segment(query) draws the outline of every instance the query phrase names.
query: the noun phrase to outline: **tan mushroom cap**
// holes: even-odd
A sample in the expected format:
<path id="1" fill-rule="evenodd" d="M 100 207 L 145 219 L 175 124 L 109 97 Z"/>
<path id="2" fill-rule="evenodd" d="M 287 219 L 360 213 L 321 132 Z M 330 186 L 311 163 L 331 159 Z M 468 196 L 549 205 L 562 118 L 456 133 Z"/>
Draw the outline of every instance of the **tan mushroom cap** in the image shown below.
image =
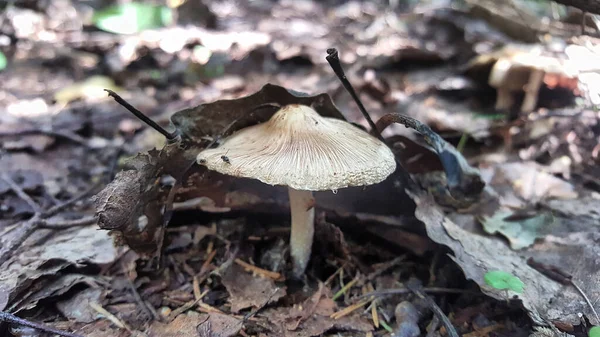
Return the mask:
<path id="1" fill-rule="evenodd" d="M 225 139 L 218 148 L 203 150 L 197 157 L 197 162 L 213 170 L 230 176 L 253 178 L 270 185 L 283 185 L 299 190 L 319 191 L 324 190 L 334 190 L 345 187 L 371 185 L 382 181 L 395 171 L 396 163 L 392 151 L 383 143 L 371 135 L 347 122 L 337 119 L 323 117 L 310 107 L 301 105 L 289 105 L 282 108 L 266 122 L 243 129 Z"/>

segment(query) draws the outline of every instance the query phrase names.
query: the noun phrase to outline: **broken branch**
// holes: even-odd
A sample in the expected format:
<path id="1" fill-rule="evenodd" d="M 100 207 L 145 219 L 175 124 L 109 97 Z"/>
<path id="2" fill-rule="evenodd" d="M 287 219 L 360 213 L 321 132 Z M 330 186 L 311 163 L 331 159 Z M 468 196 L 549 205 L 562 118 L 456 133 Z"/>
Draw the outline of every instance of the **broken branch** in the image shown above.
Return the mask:
<path id="1" fill-rule="evenodd" d="M 32 328 L 41 331 L 56 335 L 67 337 L 83 337 L 81 335 L 59 330 L 37 323 L 26 320 L 18 317 L 9 313 L 4 312 L 0 311 L 0 321 L 15 324 Z"/>
<path id="2" fill-rule="evenodd" d="M 111 97 L 118 103 L 124 107 L 134 115 L 138 118 L 157 131 L 163 135 L 169 140 L 174 140 L 177 136 L 177 132 L 170 133 L 140 111 L 134 107 L 121 97 L 113 91 L 108 89 L 104 89 L 108 94 Z"/>
<path id="3" fill-rule="evenodd" d="M 326 59 L 335 73 L 342 83 L 344 87 L 352 97 L 354 101 L 355 101 L 364 117 L 367 121 L 372 131 L 377 137 L 380 141 L 384 141 L 375 124 L 366 110 L 359 98 L 350 82 L 348 80 L 341 65 L 339 58 L 338 52 L 336 48 L 327 48 L 327 54 Z"/>

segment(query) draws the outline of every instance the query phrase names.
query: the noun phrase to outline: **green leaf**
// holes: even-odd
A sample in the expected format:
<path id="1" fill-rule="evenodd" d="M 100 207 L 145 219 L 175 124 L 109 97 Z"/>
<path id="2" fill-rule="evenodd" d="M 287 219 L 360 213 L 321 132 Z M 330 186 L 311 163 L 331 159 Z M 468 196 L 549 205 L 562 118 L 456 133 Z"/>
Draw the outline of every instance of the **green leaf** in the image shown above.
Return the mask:
<path id="1" fill-rule="evenodd" d="M 514 214 L 509 211 L 499 210 L 491 217 L 484 217 L 481 222 L 486 232 L 492 234 L 499 233 L 505 236 L 509 241 L 512 249 L 517 250 L 528 247 L 534 243 L 537 238 L 541 238 L 552 232 L 552 229 L 559 223 L 551 213 L 544 212 L 533 217 L 517 219 L 518 220 L 506 220 Z"/>
<path id="2" fill-rule="evenodd" d="M 491 271 L 484 274 L 484 279 L 487 284 L 492 287 L 499 290 L 511 290 L 518 293 L 522 293 L 524 288 L 524 283 L 517 277 L 509 273 L 502 271 Z"/>
<path id="3" fill-rule="evenodd" d="M 171 9 L 167 7 L 133 2 L 108 7 L 95 13 L 92 20 L 96 27 L 102 30 L 118 34 L 133 34 L 148 29 L 153 29 L 163 27 L 170 24 L 173 19 L 173 14 Z"/>
<path id="4" fill-rule="evenodd" d="M 6 57 L 0 50 L 0 71 L 6 68 L 8 62 Z"/>
<path id="5" fill-rule="evenodd" d="M 589 331 L 589 337 L 600 337 L 600 327 L 598 326 L 593 326 Z"/>

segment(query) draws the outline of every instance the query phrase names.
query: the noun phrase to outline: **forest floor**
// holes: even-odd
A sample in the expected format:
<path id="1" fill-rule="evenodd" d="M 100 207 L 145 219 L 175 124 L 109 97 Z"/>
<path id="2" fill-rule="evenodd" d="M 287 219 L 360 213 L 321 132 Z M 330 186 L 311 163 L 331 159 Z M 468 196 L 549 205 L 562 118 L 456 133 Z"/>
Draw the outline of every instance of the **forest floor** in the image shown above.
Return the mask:
<path id="1" fill-rule="evenodd" d="M 470 336 L 587 336 L 591 327 L 600 325 L 600 117 L 600 41 L 592 19 L 582 36 L 577 13 L 554 4 L 531 8 L 520 2 L 461 2 L 453 8 L 444 1 L 391 5 L 392 1 L 167 1 L 165 6 L 130 6 L 122 17 L 104 9 L 110 1 L 26 0 L 0 6 L 0 322 L 0 335 L 31 336 L 53 335 L 103 337 L 134 336 Z M 129 113 L 103 90 L 112 90 L 167 130 L 209 141 L 226 135 L 228 123 L 256 108 L 239 99 L 263 90 L 257 103 L 310 101 L 329 113 L 368 129 L 369 124 L 324 57 L 335 46 L 348 78 L 374 121 L 394 112 L 425 122 L 448 143 L 432 141 L 397 123 L 381 132 L 403 167 L 379 185 L 316 192 L 317 212 L 311 260 L 303 280 L 291 278 L 289 208 L 286 188 L 218 175 L 182 159 L 199 151 L 176 138 L 175 145 Z M 174 112 L 203 105 L 180 115 L 185 118 L 170 124 Z M 222 107 L 209 103 L 229 99 Z M 296 92 L 314 96 L 300 99 Z"/>

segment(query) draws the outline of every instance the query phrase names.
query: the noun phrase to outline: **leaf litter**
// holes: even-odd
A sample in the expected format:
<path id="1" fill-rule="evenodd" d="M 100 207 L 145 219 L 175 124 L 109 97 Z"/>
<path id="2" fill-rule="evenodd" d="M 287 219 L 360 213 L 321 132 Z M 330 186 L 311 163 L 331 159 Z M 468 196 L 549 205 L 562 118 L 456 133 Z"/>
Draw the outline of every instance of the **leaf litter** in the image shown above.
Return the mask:
<path id="1" fill-rule="evenodd" d="M 598 184 L 593 177 L 597 117 L 589 107 L 574 106 L 575 114 L 561 108 L 573 107 L 573 97 L 586 93 L 593 100 L 596 94 L 586 72 L 577 78 L 556 76 L 552 69 L 531 70 L 528 92 L 510 88 L 506 101 L 495 100 L 504 91 L 496 71 L 503 63 L 524 71 L 512 54 L 539 52 L 539 43 L 521 49 L 511 46 L 540 32 L 532 25 L 523 36 L 500 33 L 511 31 L 480 15 L 487 5 L 471 4 L 470 10 L 417 7 L 399 16 L 377 4 L 349 2 L 341 5 L 277 2 L 265 12 L 251 6 L 227 7 L 211 1 L 196 18 L 180 16 L 208 27 L 171 27 L 148 30 L 126 37 L 108 33 L 75 30 L 69 40 L 56 33 L 56 19 L 81 27 L 76 19 L 49 15 L 58 5 L 53 1 L 36 13 L 16 5 L 6 25 L 17 28 L 15 17 L 35 17 L 39 24 L 29 31 L 17 30 L 17 40 L 27 36 L 33 47 L 25 57 L 20 48 L 1 75 L 5 108 L 0 137 L 6 155 L 0 161 L 26 197 L 0 181 L 2 246 L 18 226 L 37 214 L 33 205 L 46 209 L 72 197 L 102 175 L 116 176 L 94 199 L 99 228 L 73 223 L 95 211 L 85 199 L 47 220 L 4 263 L 0 272 L 0 308 L 87 336 L 145 335 L 150 336 L 264 336 L 377 335 L 387 332 L 449 331 L 444 324 L 454 324 L 461 334 L 529 335 L 530 324 L 505 312 L 523 307 L 534 323 L 573 333 L 589 330 L 586 324 L 599 324 L 593 307 L 598 302 L 597 227 Z M 409 177 L 398 172 L 379 186 L 317 195 L 319 216 L 311 266 L 300 286 L 286 276 L 289 267 L 286 239 L 288 234 L 285 190 L 219 175 L 191 165 L 200 150 L 241 128 L 266 121 L 281 105 L 292 103 L 311 104 L 322 115 L 368 125 L 325 65 L 325 49 L 338 46 L 349 76 L 376 120 L 383 116 L 380 126 Z M 117 123 L 121 118 L 110 100 L 93 101 L 99 92 L 79 93 L 54 103 L 53 93 L 91 78 L 95 60 L 77 51 L 92 50 L 108 66 L 99 72 L 175 136 L 161 150 L 150 150 L 157 137 Z M 524 282 L 523 292 L 516 297 L 485 285 L 485 273 L 498 270 L 514 275 Z M 575 58 L 583 53 L 577 44 L 594 44 L 594 38 L 577 37 L 543 56 Z M 395 314 L 399 302 L 420 312 L 409 320 Z M 47 65 L 30 63 L 34 73 L 24 71 L 21 59 L 34 58 L 40 52 Z M 239 34 L 240 17 L 257 26 L 252 34 Z M 390 123 L 400 121 L 420 131 L 422 138 Z M 425 282 L 421 292 L 410 285 L 414 275 Z M 556 36 L 564 36 L 570 26 L 551 26 Z M 36 179 L 14 175 L 15 170 L 24 168 Z M 62 5 L 79 14 L 80 7 L 67 1 Z M 499 302 L 466 293 L 484 293 Z M 328 20 L 316 26 L 314 14 Z M 39 102 L 29 101 L 31 93 L 40 94 Z M 74 72 L 59 60 L 70 59 Z M 509 111 L 493 111 L 514 102 Z M 501 11 L 491 15 L 509 22 Z M 424 126 L 397 113 L 418 118 Z M 62 125 L 53 118 L 54 114 L 68 122 Z M 22 129 L 35 119 L 33 130 Z M 588 90 L 572 87 L 586 82 Z M 49 228 L 70 222 L 69 228 Z M 187 5 L 173 7 L 182 14 Z M 369 295 L 394 290 L 397 294 Z M 467 315 L 477 307 L 478 316 Z M 57 72 L 49 77 L 46 67 Z"/>

